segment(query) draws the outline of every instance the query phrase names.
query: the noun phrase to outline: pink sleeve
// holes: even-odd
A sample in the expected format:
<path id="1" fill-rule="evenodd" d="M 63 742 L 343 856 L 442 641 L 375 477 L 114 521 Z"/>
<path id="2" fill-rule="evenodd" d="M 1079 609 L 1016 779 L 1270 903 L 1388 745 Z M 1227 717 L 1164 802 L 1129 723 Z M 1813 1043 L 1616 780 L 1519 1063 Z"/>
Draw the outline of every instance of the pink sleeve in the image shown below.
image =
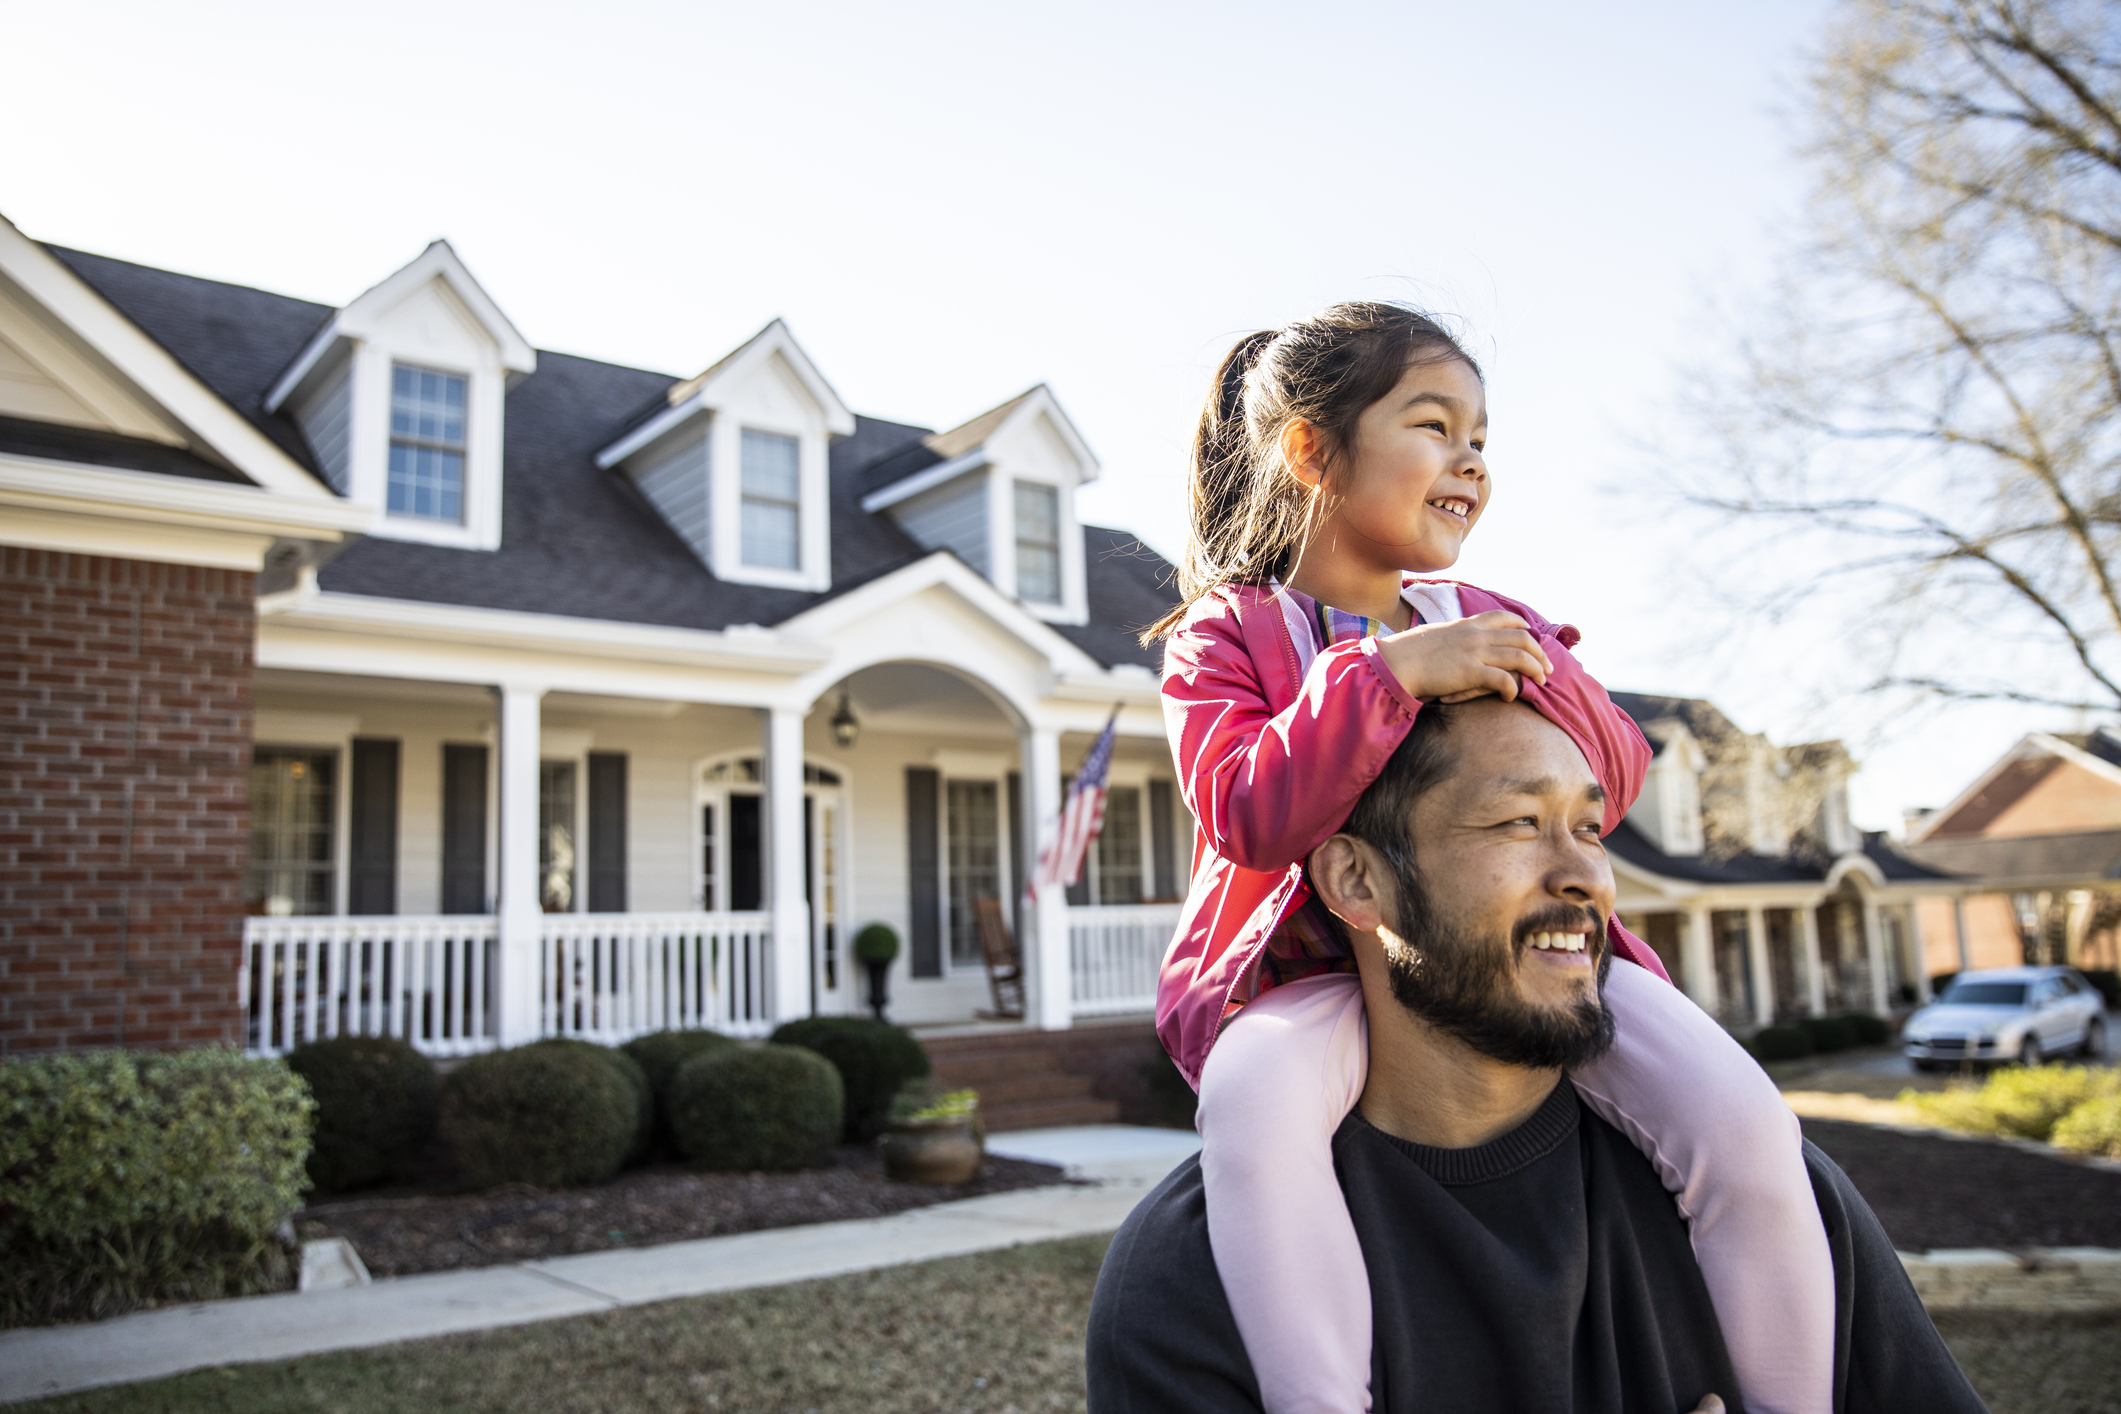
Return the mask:
<path id="1" fill-rule="evenodd" d="M 1690 1225 L 1692 1242 L 1724 1333 L 1746 1409 L 1771 1414 L 1828 1414 L 1831 1408 L 1836 1283 L 1829 1248 L 1801 1150 L 1801 1128 L 1773 1083 L 1737 1042 L 1679 991 L 1636 968 L 1615 966 L 1609 973 L 1604 994 L 1616 1022 L 1616 1044 L 1603 1058 L 1571 1075 L 1586 1102 L 1650 1158 Z"/>
<path id="2" fill-rule="evenodd" d="M 1284 663 L 1257 664 L 1254 651 L 1281 656 L 1283 631 L 1275 607 L 1255 608 L 1249 630 L 1229 601 L 1208 600 L 1167 643 L 1162 689 L 1166 723 L 1181 789 L 1200 828 L 1217 854 L 1248 870 L 1269 871 L 1285 868 L 1332 835 L 1410 729 L 1420 704 L 1384 665 L 1374 638 L 1337 645 L 1320 653 L 1304 676 L 1296 701 L 1274 712 L 1264 680 L 1269 671 L 1295 678 L 1293 649 Z"/>
<path id="3" fill-rule="evenodd" d="M 1360 983 L 1353 975 L 1335 974 L 1286 983 L 1267 992 L 1231 1020 L 1205 1062 L 1200 1087 L 1201 1162 L 1211 1249 L 1268 1414 L 1340 1414 L 1369 1408 L 1371 1305 L 1365 1264 L 1333 1165 L 1330 1139 L 1360 1096 L 1366 1075 L 1367 1041 Z"/>

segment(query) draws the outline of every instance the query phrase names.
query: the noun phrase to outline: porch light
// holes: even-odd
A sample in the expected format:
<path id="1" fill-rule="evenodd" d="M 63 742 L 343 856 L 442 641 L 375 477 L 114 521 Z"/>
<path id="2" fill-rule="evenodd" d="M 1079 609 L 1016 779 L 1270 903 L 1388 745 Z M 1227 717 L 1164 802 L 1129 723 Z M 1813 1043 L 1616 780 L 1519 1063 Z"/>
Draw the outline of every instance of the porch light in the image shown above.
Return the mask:
<path id="1" fill-rule="evenodd" d="M 861 728 L 861 723 L 852 710 L 848 692 L 843 689 L 837 709 L 830 720 L 830 726 L 836 741 L 842 749 L 852 749 L 857 742 Z"/>

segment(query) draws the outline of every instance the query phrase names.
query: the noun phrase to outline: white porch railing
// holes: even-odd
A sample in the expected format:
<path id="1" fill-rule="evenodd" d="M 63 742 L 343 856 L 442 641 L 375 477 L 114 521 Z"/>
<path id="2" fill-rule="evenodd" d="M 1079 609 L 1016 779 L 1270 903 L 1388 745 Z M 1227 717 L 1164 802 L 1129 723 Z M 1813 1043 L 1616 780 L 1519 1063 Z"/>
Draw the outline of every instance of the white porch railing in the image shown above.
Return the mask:
<path id="1" fill-rule="evenodd" d="M 278 1055 L 306 1041 L 342 1035 L 393 1035 L 432 1055 L 463 1055 L 493 1048 L 500 1033 L 502 942 L 493 916 L 247 918 L 240 988 L 249 1023 L 248 1050 Z M 523 960 L 535 969 L 538 1035 L 583 1037 L 609 1043 L 665 1028 L 708 1028 L 746 1036 L 764 1035 L 773 1025 L 767 983 L 771 936 L 770 913 L 542 915 L 535 956 Z"/>
<path id="2" fill-rule="evenodd" d="M 1180 904 L 1071 907 L 1067 911 L 1071 969 L 1071 1014 L 1077 1018 L 1153 1011 L 1159 967 L 1182 914 Z"/>

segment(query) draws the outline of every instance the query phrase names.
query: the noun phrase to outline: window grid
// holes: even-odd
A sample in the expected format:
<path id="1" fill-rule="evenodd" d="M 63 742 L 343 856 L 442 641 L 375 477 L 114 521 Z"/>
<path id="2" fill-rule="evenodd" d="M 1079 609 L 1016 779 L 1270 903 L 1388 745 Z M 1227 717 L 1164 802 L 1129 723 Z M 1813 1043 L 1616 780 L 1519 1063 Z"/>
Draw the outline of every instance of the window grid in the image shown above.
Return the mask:
<path id="1" fill-rule="evenodd" d="M 741 561 L 749 567 L 799 569 L 799 446 L 796 438 L 745 428 L 741 437 L 741 504 L 740 511 Z"/>
<path id="2" fill-rule="evenodd" d="M 404 365 L 393 365 L 387 509 L 394 514 L 461 523 L 463 519 L 463 489 L 467 380 L 462 376 Z"/>
<path id="3" fill-rule="evenodd" d="M 1057 605 L 1061 599 L 1060 541 L 1057 487 L 1018 481 L 1014 485 L 1014 501 L 1017 589 L 1020 600 Z"/>
<path id="4" fill-rule="evenodd" d="M 1114 786 L 1108 790 L 1102 827 L 1096 841 L 1097 857 L 1096 894 L 1099 905 L 1136 904 L 1143 900 L 1141 789 L 1133 786 Z"/>
<path id="5" fill-rule="evenodd" d="M 998 789 L 994 781 L 952 780 L 947 782 L 946 834 L 947 838 L 948 921 L 950 962 L 960 966 L 981 966 L 985 960 L 977 923 L 976 900 L 1000 897 L 1000 851 Z"/>
<path id="6" fill-rule="evenodd" d="M 540 763 L 540 818 L 539 851 L 540 902 L 543 912 L 562 913 L 573 911 L 575 895 L 576 831 L 576 774 L 574 762 L 546 761 Z"/>
<path id="7" fill-rule="evenodd" d="M 246 893 L 249 913 L 265 916 L 315 916 L 335 913 L 335 752 L 310 750 L 260 749 L 255 752 L 250 772 L 251 828 L 251 863 Z"/>

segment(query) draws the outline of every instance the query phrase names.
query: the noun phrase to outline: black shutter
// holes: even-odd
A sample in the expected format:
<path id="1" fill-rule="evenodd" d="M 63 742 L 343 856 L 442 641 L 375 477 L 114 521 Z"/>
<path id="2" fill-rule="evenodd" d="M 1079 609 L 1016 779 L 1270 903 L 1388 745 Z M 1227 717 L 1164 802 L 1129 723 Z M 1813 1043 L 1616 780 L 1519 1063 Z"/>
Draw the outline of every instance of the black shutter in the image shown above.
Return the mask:
<path id="1" fill-rule="evenodd" d="M 1019 937 L 1019 950 L 1023 946 L 1020 937 L 1024 920 L 1017 916 L 1022 900 L 1024 885 L 1024 845 L 1027 834 L 1027 823 L 1023 815 L 1021 774 L 1013 771 L 1006 775 L 1006 807 L 1010 834 L 1009 869 L 1009 893 L 1006 910 Z"/>
<path id="2" fill-rule="evenodd" d="M 761 909 L 764 899 L 764 860 L 760 795 L 733 794 L 729 797 L 730 833 L 730 908 L 735 911 L 755 911 Z"/>
<path id="3" fill-rule="evenodd" d="M 1094 837 L 1087 844 L 1079 864 L 1079 871 L 1075 883 L 1067 886 L 1065 896 L 1067 906 L 1081 907 L 1090 905 L 1090 885 L 1097 843 Z M 1068 778 L 1062 778 L 1060 799 L 1065 803 L 1071 782 Z"/>
<path id="4" fill-rule="evenodd" d="M 1158 899 L 1175 899 L 1180 892 L 1175 861 L 1174 799 L 1174 782 L 1152 779 L 1148 785 L 1153 874 L 1152 895 Z"/>
<path id="5" fill-rule="evenodd" d="M 488 748 L 482 745 L 445 744 L 443 748 L 443 848 L 442 911 L 446 914 L 482 914 L 488 911 L 486 859 Z"/>
<path id="6" fill-rule="evenodd" d="M 624 753 L 590 752 L 587 759 L 589 799 L 588 846 L 588 912 L 615 913 L 627 911 L 627 757 Z"/>
<path id="7" fill-rule="evenodd" d="M 348 912 L 354 915 L 391 915 L 397 912 L 396 872 L 398 831 L 400 743 L 394 739 L 355 738 L 352 743 L 350 811 L 350 864 Z"/>
<path id="8" fill-rule="evenodd" d="M 939 876 L 939 772 L 932 768 L 910 767 L 906 768 L 910 974 L 915 977 L 938 977 L 942 975 L 940 883 Z"/>

